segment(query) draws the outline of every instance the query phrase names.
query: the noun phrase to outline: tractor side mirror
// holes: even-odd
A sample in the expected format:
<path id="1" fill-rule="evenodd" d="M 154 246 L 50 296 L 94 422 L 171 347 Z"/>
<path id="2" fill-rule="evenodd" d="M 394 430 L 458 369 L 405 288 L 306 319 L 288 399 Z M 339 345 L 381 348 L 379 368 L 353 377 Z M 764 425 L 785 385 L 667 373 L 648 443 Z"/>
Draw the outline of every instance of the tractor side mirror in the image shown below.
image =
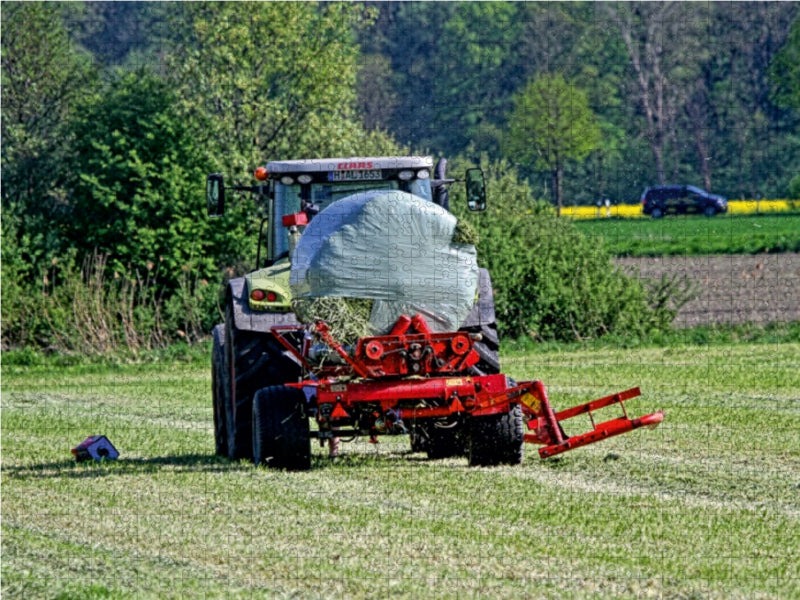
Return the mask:
<path id="1" fill-rule="evenodd" d="M 469 211 L 482 211 L 486 209 L 486 197 L 484 177 L 482 170 L 479 168 L 471 168 L 466 171 L 466 192 Z"/>
<path id="2" fill-rule="evenodd" d="M 224 214 L 225 206 L 225 196 L 224 179 L 222 174 L 211 174 L 207 176 L 206 185 L 206 194 L 207 212 L 209 217 L 219 217 Z"/>

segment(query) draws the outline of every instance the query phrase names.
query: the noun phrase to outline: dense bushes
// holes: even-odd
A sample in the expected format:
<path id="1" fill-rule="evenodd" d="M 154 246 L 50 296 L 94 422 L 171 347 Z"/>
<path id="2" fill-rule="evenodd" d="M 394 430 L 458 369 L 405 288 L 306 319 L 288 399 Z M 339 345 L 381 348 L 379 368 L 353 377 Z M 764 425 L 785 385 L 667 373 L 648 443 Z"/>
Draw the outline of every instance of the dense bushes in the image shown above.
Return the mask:
<path id="1" fill-rule="evenodd" d="M 332 154 L 381 153 L 397 146 L 384 134 L 362 130 L 353 116 L 357 46 L 352 32 L 370 21 L 360 7 L 340 7 L 201 4 L 174 13 L 176 26 L 152 55 L 154 68 L 101 69 L 65 31 L 60 4 L 14 3 L 3 22 L 2 269 L 3 291 L 2 348 L 27 345 L 67 352 L 101 353 L 124 346 L 136 350 L 202 337 L 218 321 L 217 296 L 227 275 L 247 271 L 254 256 L 261 211 L 249 196 L 230 197 L 225 216 L 212 222 L 205 216 L 205 174 L 221 170 L 235 183 L 247 183 L 251 169 L 280 152 L 292 157 Z"/>
<path id="2" fill-rule="evenodd" d="M 504 163 L 492 164 L 485 161 L 483 166 L 488 177 L 489 207 L 485 213 L 466 214 L 461 188 L 454 187 L 450 207 L 475 224 L 480 236 L 478 246 L 479 256 L 492 275 L 498 323 L 501 332 L 511 336 L 528 335 L 540 340 L 578 340 L 594 338 L 611 333 L 619 335 L 638 334 L 668 326 L 685 291 L 678 282 L 667 281 L 647 286 L 635 278 L 627 276 L 614 266 L 608 253 L 593 241 L 579 233 L 569 220 L 557 218 L 551 206 L 533 200 L 527 184 L 519 180 L 514 169 Z M 464 167 L 456 167 L 457 174 Z"/>

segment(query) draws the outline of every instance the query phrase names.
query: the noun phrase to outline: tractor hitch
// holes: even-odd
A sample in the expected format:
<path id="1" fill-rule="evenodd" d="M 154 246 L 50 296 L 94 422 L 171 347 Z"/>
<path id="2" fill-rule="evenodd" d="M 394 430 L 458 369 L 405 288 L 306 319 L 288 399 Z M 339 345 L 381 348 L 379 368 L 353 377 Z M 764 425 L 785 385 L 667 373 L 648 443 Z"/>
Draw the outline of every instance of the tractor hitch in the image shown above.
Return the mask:
<path id="1" fill-rule="evenodd" d="M 569 408 L 555 413 L 549 402 L 544 385 L 537 380 L 528 387 L 528 393 L 522 396 L 523 414 L 528 409 L 532 417 L 527 422 L 527 428 L 533 432 L 524 435 L 524 442 L 544 444 L 539 450 L 540 458 L 548 458 L 564 452 L 634 430 L 643 426 L 655 428 L 664 420 L 664 413 L 660 411 L 633 419 L 629 418 L 624 402 L 641 394 L 640 389 L 637 387 Z M 569 437 L 566 436 L 560 423 L 581 414 L 588 415 L 593 429 L 585 433 Z M 619 403 L 624 416 L 599 423 L 595 422 L 593 412 L 599 409 Z"/>

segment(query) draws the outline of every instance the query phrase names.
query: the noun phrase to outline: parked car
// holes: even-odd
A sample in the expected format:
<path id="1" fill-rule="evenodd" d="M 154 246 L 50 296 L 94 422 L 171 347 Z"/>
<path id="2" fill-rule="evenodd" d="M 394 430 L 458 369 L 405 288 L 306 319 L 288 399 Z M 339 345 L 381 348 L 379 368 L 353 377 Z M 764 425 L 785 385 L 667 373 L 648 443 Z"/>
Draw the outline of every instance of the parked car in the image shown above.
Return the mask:
<path id="1" fill-rule="evenodd" d="M 644 214 L 650 215 L 654 218 L 659 218 L 669 213 L 680 214 L 704 214 L 710 217 L 718 213 L 727 213 L 727 202 L 725 198 L 711 193 L 691 185 L 670 185 L 649 187 L 643 192 L 641 199 Z"/>

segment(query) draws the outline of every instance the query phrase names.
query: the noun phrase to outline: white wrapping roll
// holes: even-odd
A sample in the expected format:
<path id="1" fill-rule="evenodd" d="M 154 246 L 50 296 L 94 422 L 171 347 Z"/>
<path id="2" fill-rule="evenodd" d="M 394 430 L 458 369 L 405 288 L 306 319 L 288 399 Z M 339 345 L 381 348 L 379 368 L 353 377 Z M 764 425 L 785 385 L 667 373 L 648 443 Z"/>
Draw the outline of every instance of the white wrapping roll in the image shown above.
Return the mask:
<path id="1" fill-rule="evenodd" d="M 317 215 L 306 228 L 293 254 L 290 282 L 294 298 L 338 297 L 374 299 L 370 324 L 375 334 L 387 333 L 400 315 L 422 313 L 433 331 L 454 331 L 464 321 L 475 301 L 478 278 L 477 256 L 474 246 L 452 242 L 457 219 L 446 210 L 424 199 L 399 191 L 372 191 L 353 195 L 332 204 Z"/>

